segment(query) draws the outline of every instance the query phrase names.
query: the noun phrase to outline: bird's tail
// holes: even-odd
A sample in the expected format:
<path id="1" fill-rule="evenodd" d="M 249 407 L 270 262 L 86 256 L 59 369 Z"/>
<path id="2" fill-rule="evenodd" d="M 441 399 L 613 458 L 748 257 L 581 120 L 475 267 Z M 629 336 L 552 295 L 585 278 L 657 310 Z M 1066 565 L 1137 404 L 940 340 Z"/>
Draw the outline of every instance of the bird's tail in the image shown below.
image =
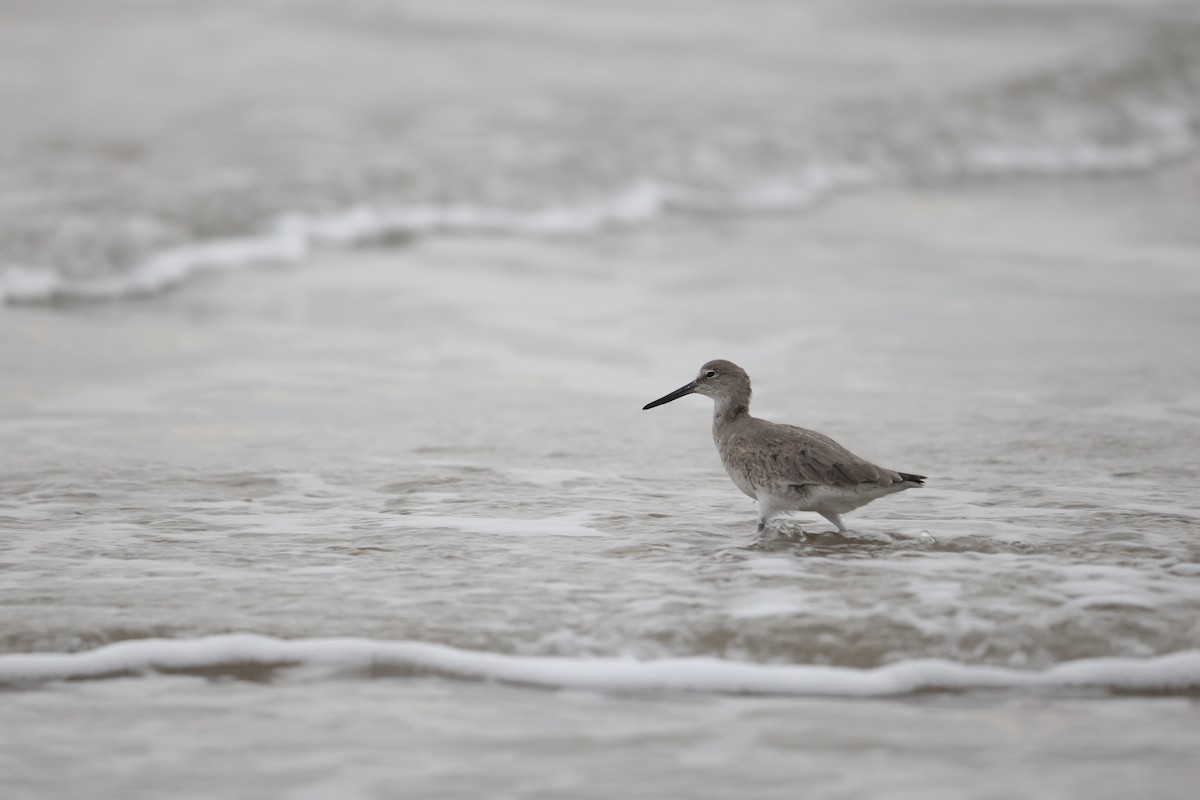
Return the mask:
<path id="1" fill-rule="evenodd" d="M 919 475 L 901 472 L 898 472 L 899 475 L 904 482 L 912 483 L 918 486 L 923 486 L 926 476 Z"/>

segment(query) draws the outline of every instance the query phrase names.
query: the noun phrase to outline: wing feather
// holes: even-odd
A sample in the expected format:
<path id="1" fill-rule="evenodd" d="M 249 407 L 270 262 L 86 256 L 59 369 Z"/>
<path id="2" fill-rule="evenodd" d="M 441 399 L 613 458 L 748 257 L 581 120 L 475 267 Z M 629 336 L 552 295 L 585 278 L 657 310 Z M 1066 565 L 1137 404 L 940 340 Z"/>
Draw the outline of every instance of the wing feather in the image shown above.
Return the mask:
<path id="1" fill-rule="evenodd" d="M 729 437 L 723 448 L 728 469 L 738 471 L 755 486 L 783 486 L 812 484 L 825 486 L 852 487 L 866 482 L 886 486 L 903 480 L 898 473 L 875 465 L 855 455 L 829 437 L 817 432 L 793 426 L 752 419 Z"/>

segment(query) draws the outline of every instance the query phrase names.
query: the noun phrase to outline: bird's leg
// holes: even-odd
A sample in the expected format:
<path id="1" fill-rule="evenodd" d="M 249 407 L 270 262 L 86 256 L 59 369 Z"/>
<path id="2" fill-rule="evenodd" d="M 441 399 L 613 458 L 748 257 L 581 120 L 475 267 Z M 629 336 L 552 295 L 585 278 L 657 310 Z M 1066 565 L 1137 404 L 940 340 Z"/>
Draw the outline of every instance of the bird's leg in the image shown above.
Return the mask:
<path id="1" fill-rule="evenodd" d="M 757 545 L 768 545 L 772 543 L 777 539 L 779 532 L 777 528 L 760 517 L 758 525 L 757 532 L 754 540 Z"/>
<path id="2" fill-rule="evenodd" d="M 758 537 L 774 538 L 776 532 L 770 526 L 770 522 L 771 512 L 767 505 L 760 501 L 759 504 L 759 514 L 757 532 Z"/>
<path id="3" fill-rule="evenodd" d="M 818 513 L 832 523 L 836 528 L 838 533 L 844 533 L 846 529 L 839 514 L 835 512 L 831 512 L 819 511 Z"/>
<path id="4" fill-rule="evenodd" d="M 758 509 L 758 533 L 761 534 L 766 531 L 771 520 L 774 515 L 774 509 L 764 496 L 757 497 Z"/>

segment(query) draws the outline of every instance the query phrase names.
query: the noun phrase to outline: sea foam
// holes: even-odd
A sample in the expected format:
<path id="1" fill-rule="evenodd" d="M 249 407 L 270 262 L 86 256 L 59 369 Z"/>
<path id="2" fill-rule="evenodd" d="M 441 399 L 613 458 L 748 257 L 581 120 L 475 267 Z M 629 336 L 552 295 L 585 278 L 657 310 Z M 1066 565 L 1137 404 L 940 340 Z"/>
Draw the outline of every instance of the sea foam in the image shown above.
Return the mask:
<path id="1" fill-rule="evenodd" d="M 940 691 L 1003 690 L 1093 690 L 1141 694 L 1182 694 L 1200 691 L 1200 650 L 1182 651 L 1149 658 L 1099 658 L 1065 662 L 1040 671 L 958 663 L 945 660 L 910 660 L 868 669 L 819 665 L 756 664 L 709 657 L 687 657 L 640 660 L 629 658 L 575 658 L 515 655 L 465 650 L 435 643 L 345 638 L 286 640 L 251 634 L 231 634 L 189 639 L 146 639 L 123 641 L 80 653 L 37 653 L 0 655 L 0 686 L 19 687 L 47 682 L 168 673 L 235 674 L 287 678 L 290 672 L 310 679 L 326 677 L 435 675 L 448 678 L 550 688 L 624 692 L 674 692 L 763 695 L 888 697 Z"/>

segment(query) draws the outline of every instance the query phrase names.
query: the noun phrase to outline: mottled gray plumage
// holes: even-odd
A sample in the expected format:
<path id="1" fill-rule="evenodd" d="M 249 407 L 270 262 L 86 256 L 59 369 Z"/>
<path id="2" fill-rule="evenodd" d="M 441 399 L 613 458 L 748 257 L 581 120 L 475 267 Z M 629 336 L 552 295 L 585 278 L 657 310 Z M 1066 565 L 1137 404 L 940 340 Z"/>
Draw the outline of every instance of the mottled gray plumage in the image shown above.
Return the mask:
<path id="1" fill-rule="evenodd" d="M 778 513 L 795 510 L 818 512 L 841 530 L 845 530 L 840 515 L 884 495 L 923 485 L 924 477 L 881 467 L 858 457 L 826 435 L 799 427 L 767 421 L 750 416 L 751 385 L 748 374 L 734 363 L 717 359 L 702 366 L 696 380 L 645 406 L 645 410 L 695 392 L 714 399 L 713 436 L 727 473 L 740 490 L 759 502 L 759 531 Z"/>

